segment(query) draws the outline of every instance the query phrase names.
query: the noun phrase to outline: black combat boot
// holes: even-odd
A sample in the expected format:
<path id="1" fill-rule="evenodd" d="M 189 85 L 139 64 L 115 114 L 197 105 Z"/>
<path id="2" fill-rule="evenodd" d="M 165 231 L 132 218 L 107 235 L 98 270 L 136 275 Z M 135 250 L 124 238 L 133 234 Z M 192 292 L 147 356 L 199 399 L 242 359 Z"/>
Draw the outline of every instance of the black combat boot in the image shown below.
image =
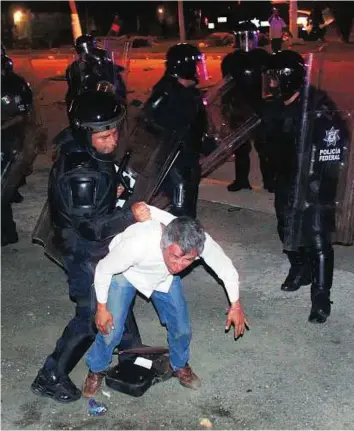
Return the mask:
<path id="1" fill-rule="evenodd" d="M 18 242 L 19 240 L 19 238 L 17 233 L 16 231 L 14 232 L 10 232 L 7 234 L 2 234 L 1 239 L 1 248 L 10 244 L 14 244 Z"/>
<path id="2" fill-rule="evenodd" d="M 14 194 L 11 201 L 13 203 L 19 203 L 23 202 L 24 198 L 19 192 L 17 189 L 14 193 Z"/>
<path id="3" fill-rule="evenodd" d="M 332 286 L 333 279 L 334 259 L 334 253 L 332 247 L 327 250 L 317 250 L 312 256 L 311 261 L 312 265 L 313 281 L 311 288 L 311 299 L 312 305 L 310 314 L 308 320 L 313 323 L 324 323 L 330 315 L 331 311 L 330 290 Z"/>
<path id="4" fill-rule="evenodd" d="M 81 392 L 74 384 L 68 376 L 58 376 L 55 371 L 50 371 L 43 368 L 38 372 L 37 376 L 31 386 L 31 390 L 37 395 L 49 397 L 59 402 L 66 403 L 77 401 L 81 396 Z"/>
<path id="5" fill-rule="evenodd" d="M 281 286 L 281 290 L 286 291 L 294 291 L 298 290 L 301 286 L 305 286 L 310 284 L 312 280 L 311 277 L 311 269 L 309 259 L 304 249 L 300 249 L 299 251 L 295 252 L 287 252 L 288 259 L 291 265 L 289 272 L 284 282 Z"/>
<path id="6" fill-rule="evenodd" d="M 240 190 L 243 189 L 247 189 L 252 190 L 252 188 L 248 180 L 241 182 L 236 180 L 227 186 L 227 190 L 231 192 L 235 192 Z"/>

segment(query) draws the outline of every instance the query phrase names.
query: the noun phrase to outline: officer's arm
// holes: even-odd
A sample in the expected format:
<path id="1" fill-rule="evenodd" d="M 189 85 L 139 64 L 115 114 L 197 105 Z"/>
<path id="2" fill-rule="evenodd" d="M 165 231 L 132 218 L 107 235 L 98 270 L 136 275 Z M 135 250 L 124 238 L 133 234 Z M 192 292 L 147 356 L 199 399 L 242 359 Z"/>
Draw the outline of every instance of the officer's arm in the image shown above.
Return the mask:
<path id="1" fill-rule="evenodd" d="M 131 209 L 124 209 L 116 208 L 112 213 L 104 215 L 96 215 L 91 218 L 89 216 L 83 220 L 79 220 L 76 226 L 78 233 L 83 237 L 91 241 L 101 241 L 110 238 L 119 233 L 122 232 L 129 226 L 135 222 Z"/>

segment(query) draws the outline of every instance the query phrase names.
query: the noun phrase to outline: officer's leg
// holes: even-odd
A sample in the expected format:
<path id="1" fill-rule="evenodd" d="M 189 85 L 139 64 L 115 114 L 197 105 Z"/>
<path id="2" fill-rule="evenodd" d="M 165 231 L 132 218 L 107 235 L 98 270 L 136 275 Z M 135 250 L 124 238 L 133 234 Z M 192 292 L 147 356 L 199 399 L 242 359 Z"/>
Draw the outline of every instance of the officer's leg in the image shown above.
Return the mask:
<path id="1" fill-rule="evenodd" d="M 272 193 L 274 192 L 275 184 L 275 170 L 271 162 L 271 158 L 269 153 L 269 149 L 265 140 L 261 138 L 257 138 L 255 141 L 255 148 L 258 154 L 264 189 L 265 189 Z"/>
<path id="2" fill-rule="evenodd" d="M 180 181 L 175 183 L 173 192 L 172 205 L 170 211 L 173 215 L 177 216 L 187 216 L 192 218 L 196 218 L 197 212 L 197 206 L 199 189 L 200 175 L 200 167 L 196 167 L 187 170 L 179 175 Z"/>
<path id="3" fill-rule="evenodd" d="M 315 229 L 312 241 L 312 246 L 310 252 L 312 271 L 311 299 L 312 305 L 308 321 L 315 323 L 324 323 L 329 316 L 331 311 L 330 290 L 332 286 L 334 266 L 334 251 L 330 239 L 330 230 L 321 229 L 317 231 Z M 321 223 L 324 223 L 322 219 Z"/>
<path id="4" fill-rule="evenodd" d="M 311 275 L 309 259 L 305 248 L 300 248 L 295 251 L 286 251 L 285 254 L 287 255 L 290 265 L 289 273 L 281 286 L 281 290 L 286 291 L 296 291 L 302 286 L 307 285 L 311 283 Z M 275 194 L 275 207 L 277 219 L 277 228 L 279 237 L 282 243 L 284 243 L 284 238 L 286 234 L 287 207 L 288 191 L 282 182 L 282 178 L 279 178 L 276 183 Z"/>
<path id="5" fill-rule="evenodd" d="M 228 191 L 238 191 L 242 189 L 252 189 L 248 179 L 250 171 L 250 154 L 252 147 L 249 141 L 235 151 L 235 181 L 227 186 Z"/>
<path id="6" fill-rule="evenodd" d="M 13 213 L 11 203 L 6 203 L 1 205 L 1 246 L 5 246 L 9 244 L 13 244 L 18 242 L 18 235 L 16 229 L 16 225 L 13 218 Z"/>
<path id="7" fill-rule="evenodd" d="M 91 262 L 83 262 L 81 257 L 77 261 L 73 256 L 65 258 L 65 266 L 68 274 L 69 294 L 71 298 L 76 304 L 76 315 L 68 324 L 64 330 L 62 336 L 58 339 L 54 352 L 47 358 L 43 367 L 39 372 L 32 386 L 32 390 L 39 395 L 45 395 L 51 397 L 60 402 L 69 402 L 74 401 L 80 398 L 81 393 L 71 381 L 68 376 L 69 374 L 91 345 L 95 338 L 97 330 L 94 322 L 94 318 L 96 307 L 96 298 L 93 283 L 95 265 Z M 128 330 L 125 331 L 122 341 L 124 349 L 125 348 L 141 345 L 140 335 L 133 315 L 128 317 Z"/>
<path id="8" fill-rule="evenodd" d="M 304 247 L 300 247 L 297 251 L 289 251 L 285 252 L 287 256 L 290 263 L 290 269 L 288 274 L 284 282 L 281 286 L 281 290 L 286 291 L 294 291 L 298 290 L 302 286 L 308 285 L 312 282 L 311 276 L 311 272 L 309 259 L 307 251 Z"/>

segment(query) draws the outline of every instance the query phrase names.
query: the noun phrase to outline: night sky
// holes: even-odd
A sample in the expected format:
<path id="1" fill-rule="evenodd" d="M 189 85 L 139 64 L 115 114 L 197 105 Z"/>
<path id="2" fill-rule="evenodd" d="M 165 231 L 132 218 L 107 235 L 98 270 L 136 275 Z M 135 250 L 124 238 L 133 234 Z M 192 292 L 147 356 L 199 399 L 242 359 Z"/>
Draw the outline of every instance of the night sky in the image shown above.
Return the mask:
<path id="1" fill-rule="evenodd" d="M 137 15 L 140 17 L 142 32 L 144 28 L 144 22 L 150 22 L 156 19 L 156 11 L 158 7 L 162 5 L 169 9 L 171 13 L 177 15 L 177 1 L 160 2 L 156 1 L 76 1 L 81 21 L 84 22 L 87 17 L 94 17 L 96 25 L 103 30 L 108 30 L 112 22 L 114 15 L 118 14 L 123 23 L 123 33 L 136 32 Z M 240 19 L 250 19 L 256 16 L 262 19 L 267 19 L 271 12 L 271 3 L 268 1 L 241 1 L 241 4 L 234 0 L 232 1 L 184 1 L 184 8 L 186 24 L 187 24 L 195 9 L 201 8 L 203 17 L 206 16 L 213 19 L 217 16 L 223 16 L 223 14 L 230 14 Z M 25 7 L 29 8 L 33 13 L 40 12 L 55 12 L 70 13 L 68 1 L 64 0 L 62 1 L 27 1 L 19 2 L 1 1 L 2 11 L 6 13 L 6 9 L 10 6 Z M 298 1 L 298 8 L 311 8 L 312 2 L 308 2 Z M 287 14 L 287 5 L 279 5 L 280 9 L 283 14 Z"/>

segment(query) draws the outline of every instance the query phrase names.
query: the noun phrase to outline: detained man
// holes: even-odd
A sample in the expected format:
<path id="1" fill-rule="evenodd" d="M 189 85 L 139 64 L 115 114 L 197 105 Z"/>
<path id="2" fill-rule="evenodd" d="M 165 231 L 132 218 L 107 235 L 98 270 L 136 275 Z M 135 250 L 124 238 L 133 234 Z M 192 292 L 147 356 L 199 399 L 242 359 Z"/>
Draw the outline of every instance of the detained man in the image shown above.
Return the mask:
<path id="1" fill-rule="evenodd" d="M 182 291 L 181 280 L 178 274 L 188 267 L 197 259 L 202 258 L 224 283 L 230 302 L 226 324 L 226 330 L 234 325 L 236 338 L 242 335 L 248 326 L 239 298 L 239 279 L 237 270 L 218 244 L 205 232 L 199 221 L 185 216 L 176 218 L 165 211 L 149 206 L 152 220 L 136 223 L 114 237 L 109 247 L 110 253 L 97 264 L 95 275 L 95 287 L 98 304 L 95 322 L 99 332 L 86 357 L 89 371 L 84 383 L 83 396 L 92 397 L 100 388 L 105 371 L 110 365 L 114 348 L 120 343 L 124 328 L 124 324 L 130 305 L 138 292 L 151 299 L 158 313 L 161 323 L 167 326 L 167 334 L 171 375 L 177 377 L 182 385 L 192 389 L 198 389 L 202 383 L 189 365 L 190 353 L 191 329 L 187 304 Z"/>

